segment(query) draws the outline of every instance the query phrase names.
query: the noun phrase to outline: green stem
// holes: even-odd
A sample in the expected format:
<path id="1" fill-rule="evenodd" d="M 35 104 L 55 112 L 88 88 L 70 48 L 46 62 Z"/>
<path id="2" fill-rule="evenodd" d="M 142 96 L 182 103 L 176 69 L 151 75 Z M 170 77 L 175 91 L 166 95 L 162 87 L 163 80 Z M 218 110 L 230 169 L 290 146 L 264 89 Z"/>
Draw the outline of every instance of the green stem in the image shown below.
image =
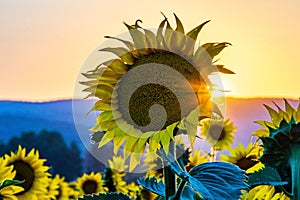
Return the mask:
<path id="1" fill-rule="evenodd" d="M 165 188 L 166 200 L 167 200 L 171 197 L 176 193 L 176 176 L 173 172 L 168 166 L 164 166 L 164 172 Z M 171 155 L 176 155 L 175 152 L 175 147 L 173 142 L 171 142 L 169 146 L 169 153 L 173 154 Z"/>
<path id="2" fill-rule="evenodd" d="M 291 154 L 290 161 L 292 177 L 292 190 L 293 198 L 291 199 L 298 200 L 300 199 L 300 146 L 299 144 L 295 144 L 291 146 Z"/>
<path id="3" fill-rule="evenodd" d="M 180 200 L 181 194 L 187 181 L 183 180 L 182 180 L 177 191 L 175 195 L 172 199 L 173 200 Z"/>

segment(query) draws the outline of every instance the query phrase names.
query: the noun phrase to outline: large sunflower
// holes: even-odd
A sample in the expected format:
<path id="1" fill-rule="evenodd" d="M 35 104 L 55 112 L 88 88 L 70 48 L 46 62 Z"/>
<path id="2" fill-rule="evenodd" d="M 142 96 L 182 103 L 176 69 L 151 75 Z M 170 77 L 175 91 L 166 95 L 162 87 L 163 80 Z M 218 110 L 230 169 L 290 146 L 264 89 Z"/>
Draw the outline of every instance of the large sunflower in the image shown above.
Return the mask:
<path id="1" fill-rule="evenodd" d="M 11 152 L 10 156 L 6 154 L 5 159 L 7 163 L 7 166 L 13 166 L 13 168 L 16 172 L 16 177 L 15 175 L 14 180 L 25 180 L 21 185 L 25 190 L 16 194 L 19 199 L 30 200 L 38 200 L 39 195 L 47 194 L 48 178 L 51 175 L 47 172 L 49 167 L 44 165 L 45 159 L 39 159 L 39 152 L 33 149 L 26 155 L 26 149 L 19 146 L 17 153 Z"/>
<path id="2" fill-rule="evenodd" d="M 124 147 L 125 156 L 134 151 L 135 154 L 131 154 L 130 171 L 138 164 L 147 142 L 149 144 L 151 152 L 155 152 L 161 145 L 167 153 L 172 138 L 181 130 L 188 134 L 191 144 L 194 143 L 199 117 L 210 117 L 215 107 L 211 101 L 209 74 L 216 72 L 234 73 L 220 65 L 214 65 L 213 58 L 219 54 L 229 43 L 206 43 L 199 47 L 195 47 L 198 34 L 207 21 L 186 33 L 180 20 L 175 16 L 177 26 L 174 31 L 166 18 L 161 22 L 156 34 L 149 30 L 140 27 L 138 19 L 134 25 L 125 24 L 129 31 L 132 41 L 111 37 L 106 37 L 121 41 L 125 47 L 109 47 L 100 50 L 114 53 L 118 57 L 101 64 L 95 69 L 83 74 L 87 78 L 92 80 L 81 83 L 88 86 L 84 91 L 100 99 L 94 105 L 93 110 L 102 111 L 91 131 L 96 132 L 102 130 L 107 131 L 99 144 L 99 148 L 113 140 L 116 152 L 126 140 Z"/>
<path id="3" fill-rule="evenodd" d="M 12 180 L 15 178 L 16 172 L 17 171 L 13 171 L 13 166 L 7 166 L 7 163 L 1 156 L 0 161 L 0 183 L 2 183 L 6 180 Z M 16 194 L 23 191 L 25 189 L 21 188 L 23 187 L 12 185 L 4 187 L 0 191 L 0 199 L 9 200 L 18 200 L 18 198 L 14 195 Z"/>
<path id="4" fill-rule="evenodd" d="M 229 121 L 229 119 L 223 120 L 207 119 L 205 119 L 200 122 L 201 127 L 201 134 L 206 137 L 207 142 L 209 142 L 215 149 L 219 150 L 223 150 L 227 148 L 232 144 L 234 137 L 233 135 L 236 129 L 232 122 Z"/>
<path id="5" fill-rule="evenodd" d="M 106 188 L 104 186 L 104 182 L 100 173 L 95 173 L 93 172 L 89 174 L 85 174 L 77 179 L 77 187 L 79 190 L 82 196 L 84 195 L 93 194 L 102 193 L 106 192 Z"/>
<path id="6" fill-rule="evenodd" d="M 257 144 L 249 143 L 249 145 L 245 148 L 241 142 L 237 145 L 239 146 L 229 150 L 230 154 L 230 155 L 221 154 L 220 156 L 220 160 L 225 162 L 229 162 L 234 164 L 237 165 L 240 169 L 244 170 L 248 173 L 252 173 L 256 171 L 257 171 L 263 167 L 263 164 L 257 159 L 262 155 L 263 149 L 263 148 Z"/>

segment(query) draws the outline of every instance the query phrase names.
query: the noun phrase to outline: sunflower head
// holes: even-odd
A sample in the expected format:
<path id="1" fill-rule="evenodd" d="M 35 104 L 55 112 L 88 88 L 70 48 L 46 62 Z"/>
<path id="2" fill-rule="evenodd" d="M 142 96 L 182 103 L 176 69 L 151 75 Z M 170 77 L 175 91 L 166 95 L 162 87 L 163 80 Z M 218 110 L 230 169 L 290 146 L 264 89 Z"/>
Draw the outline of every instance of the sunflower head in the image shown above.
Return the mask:
<path id="1" fill-rule="evenodd" d="M 53 181 L 57 182 L 58 187 L 57 189 L 57 193 L 53 199 L 60 200 L 70 199 L 69 198 L 70 194 L 70 190 L 69 186 L 67 182 L 65 182 L 65 177 L 60 177 L 60 175 L 56 174 L 53 180 Z"/>
<path id="2" fill-rule="evenodd" d="M 47 178 L 51 175 L 48 172 L 49 167 L 44 165 L 45 159 L 39 159 L 39 152 L 33 149 L 26 155 L 26 149 L 19 146 L 16 154 L 11 151 L 11 155 L 5 155 L 5 159 L 7 163 L 7 166 L 13 166 L 13 168 L 16 172 L 16 177 L 15 175 L 14 180 L 24 180 L 23 184 L 19 185 L 25 189 L 21 192 L 17 193 L 16 196 L 20 199 L 36 199 L 40 195 L 47 194 L 47 187 L 49 183 Z"/>
<path id="3" fill-rule="evenodd" d="M 239 146 L 229 150 L 230 155 L 221 154 L 220 156 L 220 160 L 225 162 L 229 162 L 234 164 L 238 166 L 240 169 L 244 170 L 248 173 L 252 173 L 262 168 L 263 166 L 259 160 L 257 159 L 262 155 L 263 149 L 263 148 L 256 143 L 255 144 L 251 143 L 250 142 L 246 148 L 245 148 L 241 142 L 237 145 Z"/>
<path id="4" fill-rule="evenodd" d="M 13 166 L 7 166 L 7 161 L 2 157 L 0 157 L 0 181 L 1 185 L 5 180 L 14 180 L 14 179 L 16 175 L 16 171 L 13 171 Z M 14 185 L 10 185 L 0 189 L 0 199 L 16 199 L 18 198 L 14 195 L 23 191 L 24 189 L 23 187 Z"/>
<path id="5" fill-rule="evenodd" d="M 94 194 L 106 192 L 107 188 L 104 187 L 104 182 L 100 173 L 95 173 L 93 172 L 89 174 L 84 174 L 83 176 L 78 178 L 77 183 L 77 187 L 79 190 L 82 196 L 86 194 Z"/>
<path id="6" fill-rule="evenodd" d="M 188 171 L 194 167 L 198 165 L 209 161 L 209 156 L 206 154 L 202 154 L 201 156 L 201 152 L 197 150 L 194 150 L 192 154 L 189 158 L 189 160 L 188 164 L 186 168 L 187 168 L 187 172 Z"/>
<path id="7" fill-rule="evenodd" d="M 300 102 L 299 102 L 297 111 L 285 99 L 285 111 L 282 110 L 278 105 L 274 103 L 278 110 L 277 111 L 268 106 L 265 106 L 267 109 L 271 117 L 272 122 L 264 121 L 258 121 L 259 124 L 263 125 L 264 129 L 254 132 L 254 135 L 259 136 L 262 142 L 263 142 L 264 150 L 263 154 L 260 160 L 264 165 L 275 168 L 278 172 L 283 180 L 287 181 L 289 184 L 283 186 L 283 190 L 289 194 L 291 194 L 292 186 L 293 172 L 294 167 L 298 167 L 298 164 L 295 165 L 295 161 L 299 162 L 300 150 Z"/>
<path id="8" fill-rule="evenodd" d="M 172 28 L 167 18 L 161 22 L 156 32 L 141 27 L 138 19 L 134 25 L 125 24 L 132 41 L 111 37 L 106 37 L 122 43 L 121 47 L 109 47 L 99 50 L 112 53 L 117 57 L 99 64 L 95 69 L 83 74 L 90 81 L 80 82 L 88 87 L 83 91 L 91 93 L 89 95 L 99 99 L 94 105 L 92 110 L 101 111 L 97 119 L 94 127 L 89 130 L 93 132 L 106 131 L 98 146 L 101 147 L 113 140 L 116 153 L 124 142 L 123 150 L 126 158 L 131 153 L 130 171 L 138 164 L 147 144 L 153 153 L 161 146 L 168 153 L 169 143 L 180 133 L 187 133 L 191 144 L 193 144 L 196 137 L 196 128 L 201 117 L 211 117 L 213 112 L 221 115 L 220 111 L 213 103 L 211 99 L 211 83 L 209 79 L 209 75 L 216 72 L 233 73 L 222 65 L 215 65 L 213 59 L 230 43 L 207 43 L 197 47 L 196 42 L 199 32 L 208 21 L 203 23 L 186 33 L 179 18 L 175 15 L 176 23 L 176 29 Z"/>
<path id="9" fill-rule="evenodd" d="M 206 139 L 215 149 L 219 150 L 223 150 L 227 148 L 232 144 L 234 137 L 233 135 L 236 129 L 236 128 L 233 124 L 233 122 L 230 122 L 229 119 L 224 120 L 222 119 L 216 119 L 218 120 L 212 119 L 205 119 L 200 122 L 201 127 L 201 133 Z"/>

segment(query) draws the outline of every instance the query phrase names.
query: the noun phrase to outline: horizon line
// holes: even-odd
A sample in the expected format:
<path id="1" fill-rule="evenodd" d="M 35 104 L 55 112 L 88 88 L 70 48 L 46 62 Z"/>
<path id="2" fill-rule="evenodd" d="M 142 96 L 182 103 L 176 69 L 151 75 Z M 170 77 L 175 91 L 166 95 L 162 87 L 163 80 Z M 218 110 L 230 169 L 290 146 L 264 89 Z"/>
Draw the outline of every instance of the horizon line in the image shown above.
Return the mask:
<path id="1" fill-rule="evenodd" d="M 24 102 L 33 103 L 43 103 L 60 101 L 75 100 L 84 100 L 84 98 L 63 97 L 54 98 L 36 99 L 27 99 L 9 98 L 1 98 L 0 96 L 0 101 Z M 230 95 L 226 96 L 225 94 L 225 98 L 244 99 L 282 99 L 299 100 L 300 98 L 300 97 L 282 96 L 244 96 Z M 92 99 L 91 97 L 90 99 Z"/>

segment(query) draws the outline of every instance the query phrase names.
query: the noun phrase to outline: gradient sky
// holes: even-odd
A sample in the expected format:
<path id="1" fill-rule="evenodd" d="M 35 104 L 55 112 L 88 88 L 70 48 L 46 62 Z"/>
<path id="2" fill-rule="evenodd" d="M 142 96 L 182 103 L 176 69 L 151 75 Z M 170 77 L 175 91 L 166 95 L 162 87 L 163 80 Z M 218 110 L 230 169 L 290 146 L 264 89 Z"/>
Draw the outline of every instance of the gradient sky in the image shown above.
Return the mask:
<path id="1" fill-rule="evenodd" d="M 173 12 L 177 14 L 188 31 L 206 20 L 212 20 L 202 31 L 200 35 L 200 42 L 229 42 L 233 44 L 222 53 L 220 62 L 237 73 L 234 75 L 226 75 L 223 79 L 225 89 L 233 90 L 227 95 L 242 97 L 292 97 L 296 98 L 300 96 L 300 68 L 299 64 L 300 50 L 300 0 L 264 0 L 234 0 L 230 1 L 218 0 L 208 0 L 162 1 L 156 0 L 146 1 L 134 0 L 130 1 L 78 0 L 45 0 L 41 1 L 33 0 L 20 1 L 6 0 L 0 0 L 0 99 L 11 99 L 35 101 L 69 98 L 73 96 L 74 86 L 82 64 L 92 50 L 104 41 L 104 35 L 116 35 L 126 31 L 123 20 L 132 25 L 137 18 L 143 21 L 142 27 L 155 28 L 164 19 L 160 13 L 164 12 L 168 17 L 170 22 L 174 26 Z"/>

